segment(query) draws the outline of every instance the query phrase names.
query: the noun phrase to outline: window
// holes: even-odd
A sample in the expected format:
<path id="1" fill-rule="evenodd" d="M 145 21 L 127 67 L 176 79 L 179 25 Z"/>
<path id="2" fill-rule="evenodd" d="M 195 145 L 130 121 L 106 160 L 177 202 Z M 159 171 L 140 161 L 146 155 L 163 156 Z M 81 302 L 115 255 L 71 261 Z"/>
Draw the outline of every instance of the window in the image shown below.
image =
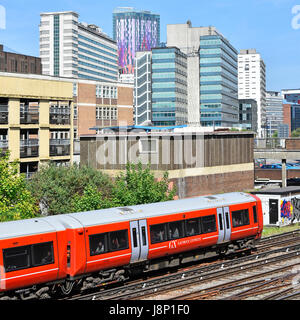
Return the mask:
<path id="1" fill-rule="evenodd" d="M 43 243 L 25 246 L 13 248 L 3 249 L 4 266 L 6 272 L 11 272 L 24 269 L 51 264 L 55 263 L 54 262 L 53 242 L 49 242 L 47 243 Z"/>
<path id="2" fill-rule="evenodd" d="M 254 223 L 257 223 L 257 213 L 256 206 L 254 206 L 253 209 L 253 211 Z"/>
<path id="3" fill-rule="evenodd" d="M 132 229 L 133 243 L 133 247 L 136 248 L 138 247 L 137 240 L 137 232 L 136 228 L 134 228 Z"/>
<path id="4" fill-rule="evenodd" d="M 4 263 L 5 271 L 7 272 L 11 272 L 31 267 L 30 266 L 30 246 L 25 246 L 21 247 L 8 249 L 3 250 Z"/>
<path id="5" fill-rule="evenodd" d="M 42 244 L 32 245 L 32 262 L 33 266 L 38 266 L 52 264 L 54 263 L 53 248 L 53 244 L 52 242 L 50 243 L 44 243 Z"/>
<path id="6" fill-rule="evenodd" d="M 186 220 L 186 236 L 190 236 L 199 235 L 201 233 L 200 230 L 200 219 L 188 219 L 190 220 Z"/>
<path id="7" fill-rule="evenodd" d="M 129 248 L 128 243 L 128 230 L 123 230 L 121 231 L 112 232 L 109 234 L 110 238 L 110 249 L 111 251 L 115 251 L 124 250 Z"/>
<path id="8" fill-rule="evenodd" d="M 238 227 L 246 225 L 249 225 L 249 213 L 248 209 L 245 209 L 241 210 L 232 212 L 232 215 L 233 227 Z"/>
<path id="9" fill-rule="evenodd" d="M 166 234 L 167 236 L 166 230 L 167 224 L 161 224 L 157 225 L 154 225 L 150 226 L 151 243 L 154 244 L 154 243 L 158 243 L 162 242 L 167 241 L 167 239 Z"/>
<path id="10" fill-rule="evenodd" d="M 216 230 L 216 219 L 214 215 L 209 215 L 211 216 L 206 216 L 201 218 L 202 229 L 202 233 L 206 233 L 215 232 Z"/>
<path id="11" fill-rule="evenodd" d="M 95 235 L 89 236 L 90 250 L 90 255 L 93 256 L 105 253 L 108 251 L 107 248 L 107 234 L 99 234 Z"/>
<path id="12" fill-rule="evenodd" d="M 183 226 L 183 221 L 176 221 L 178 222 L 173 222 L 169 223 L 169 240 L 172 240 L 184 237 Z"/>
<path id="13" fill-rule="evenodd" d="M 146 239 L 147 241 L 146 236 L 146 228 L 144 226 L 140 229 L 142 229 L 142 238 L 143 246 L 146 246 L 147 244 L 147 243 Z"/>

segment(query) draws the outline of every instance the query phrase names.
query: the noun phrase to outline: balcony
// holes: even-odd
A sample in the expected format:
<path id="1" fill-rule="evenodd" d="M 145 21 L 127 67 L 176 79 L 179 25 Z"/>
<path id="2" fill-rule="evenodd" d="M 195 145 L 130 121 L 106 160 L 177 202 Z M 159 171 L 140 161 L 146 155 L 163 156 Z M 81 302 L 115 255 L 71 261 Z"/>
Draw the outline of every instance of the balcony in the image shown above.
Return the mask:
<path id="1" fill-rule="evenodd" d="M 0 104 L 0 125 L 3 124 L 8 124 L 8 105 L 4 105 Z"/>
<path id="2" fill-rule="evenodd" d="M 50 124 L 59 125 L 68 125 L 70 124 L 70 120 L 71 110 L 70 108 L 50 107 Z"/>
<path id="3" fill-rule="evenodd" d="M 27 105 L 21 104 L 20 111 L 20 124 L 39 124 L 39 106 L 37 105 Z"/>
<path id="4" fill-rule="evenodd" d="M 70 154 L 70 139 L 50 139 L 50 156 L 69 156 Z"/>
<path id="5" fill-rule="evenodd" d="M 29 139 L 27 140 L 21 140 L 20 143 L 20 158 L 27 158 L 38 157 L 39 155 L 39 140 L 37 139 Z"/>

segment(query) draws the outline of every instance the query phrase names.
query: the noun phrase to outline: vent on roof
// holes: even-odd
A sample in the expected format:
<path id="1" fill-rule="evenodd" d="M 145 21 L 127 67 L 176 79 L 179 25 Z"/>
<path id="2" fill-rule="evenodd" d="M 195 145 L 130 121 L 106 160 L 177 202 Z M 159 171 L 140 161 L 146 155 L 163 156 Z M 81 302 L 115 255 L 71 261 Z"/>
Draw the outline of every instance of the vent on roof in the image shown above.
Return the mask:
<path id="1" fill-rule="evenodd" d="M 126 207 L 122 207 L 124 208 L 118 208 L 119 211 L 120 209 L 120 213 L 125 215 L 126 214 L 133 214 L 135 211 L 133 209 Z"/>
<path id="2" fill-rule="evenodd" d="M 211 196 L 206 196 L 208 197 L 204 197 L 210 200 L 216 200 L 218 198 Z"/>

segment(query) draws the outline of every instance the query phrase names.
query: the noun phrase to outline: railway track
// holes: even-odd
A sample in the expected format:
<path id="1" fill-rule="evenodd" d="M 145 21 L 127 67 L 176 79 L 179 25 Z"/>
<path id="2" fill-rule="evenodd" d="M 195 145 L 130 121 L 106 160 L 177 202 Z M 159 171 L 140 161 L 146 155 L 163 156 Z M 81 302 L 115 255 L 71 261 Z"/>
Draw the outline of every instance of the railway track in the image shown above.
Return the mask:
<path id="1" fill-rule="evenodd" d="M 285 235 L 281 235 L 265 238 L 263 240 L 264 249 L 252 255 L 232 260 L 219 262 L 186 270 L 182 270 L 175 274 L 161 276 L 154 279 L 133 283 L 125 284 L 121 287 L 119 287 L 70 298 L 69 300 L 126 300 L 131 299 L 146 298 L 154 294 L 173 291 L 179 288 L 186 287 L 199 282 L 210 281 L 216 277 L 225 277 L 230 271 L 234 273 L 243 272 L 248 268 L 247 264 L 251 261 L 258 267 L 271 263 L 275 258 L 280 260 L 279 256 L 283 254 L 287 255 L 286 257 L 300 257 L 300 233 L 291 232 Z M 282 242 L 284 238 L 294 244 L 286 246 L 282 246 Z M 279 246 L 274 250 L 266 251 L 267 245 L 273 247 Z"/>

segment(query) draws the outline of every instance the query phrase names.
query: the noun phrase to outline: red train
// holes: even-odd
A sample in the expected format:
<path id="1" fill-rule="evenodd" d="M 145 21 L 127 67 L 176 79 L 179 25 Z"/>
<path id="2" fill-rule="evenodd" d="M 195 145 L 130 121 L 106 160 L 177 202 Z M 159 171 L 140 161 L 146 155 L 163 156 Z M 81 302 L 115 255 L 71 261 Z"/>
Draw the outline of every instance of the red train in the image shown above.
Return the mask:
<path id="1" fill-rule="evenodd" d="M 68 295 L 74 288 L 82 290 L 112 281 L 121 281 L 137 273 L 178 265 L 192 261 L 200 260 L 213 254 L 227 253 L 246 248 L 254 248 L 256 240 L 260 239 L 263 228 L 261 201 L 255 196 L 243 193 L 230 193 L 218 195 L 121 208 L 115 208 L 82 213 L 77 213 L 4 223 L 0 223 L 0 299 L 37 299 L 53 297 L 59 294 Z"/>

